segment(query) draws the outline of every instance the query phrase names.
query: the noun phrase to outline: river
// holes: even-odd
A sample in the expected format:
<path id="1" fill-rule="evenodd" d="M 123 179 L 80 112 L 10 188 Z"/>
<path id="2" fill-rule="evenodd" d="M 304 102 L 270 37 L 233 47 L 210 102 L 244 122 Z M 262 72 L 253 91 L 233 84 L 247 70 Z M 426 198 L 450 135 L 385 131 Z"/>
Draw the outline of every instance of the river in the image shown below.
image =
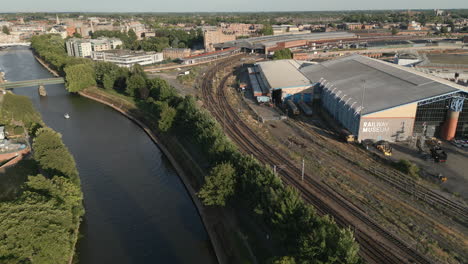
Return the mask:
<path id="1" fill-rule="evenodd" d="M 110 108 L 88 99 L 68 93 L 62 85 L 48 85 L 46 88 L 48 97 L 39 97 L 37 87 L 17 88 L 13 92 L 30 97 L 46 124 L 62 134 L 64 142 L 75 157 L 81 179 L 86 213 L 82 226 L 82 236 L 78 245 L 78 259 L 81 264 L 133 263 L 216 263 L 209 239 L 195 206 L 174 169 L 158 148 L 137 125 Z M 0 51 L 0 69 L 4 69 L 7 81 L 15 81 L 48 78 L 53 76 L 35 60 L 30 50 L 26 48 L 14 47 Z M 69 113 L 70 119 L 64 119 L 64 113 Z"/>

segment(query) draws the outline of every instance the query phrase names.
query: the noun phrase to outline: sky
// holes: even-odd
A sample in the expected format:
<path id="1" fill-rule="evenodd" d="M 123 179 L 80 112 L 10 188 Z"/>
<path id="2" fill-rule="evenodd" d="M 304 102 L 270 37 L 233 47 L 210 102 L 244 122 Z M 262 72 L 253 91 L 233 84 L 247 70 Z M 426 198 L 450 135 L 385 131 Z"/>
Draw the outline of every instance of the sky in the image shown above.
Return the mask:
<path id="1" fill-rule="evenodd" d="M 252 12 L 285 11 L 313 11 L 336 10 L 358 10 L 381 9 L 441 9 L 468 8 L 468 0 L 359 0 L 355 1 L 349 0 L 251 0 L 198 0 L 196 1 L 184 0 L 73 0 L 0 0 L 0 13 L 3 12 L 227 12 Z"/>

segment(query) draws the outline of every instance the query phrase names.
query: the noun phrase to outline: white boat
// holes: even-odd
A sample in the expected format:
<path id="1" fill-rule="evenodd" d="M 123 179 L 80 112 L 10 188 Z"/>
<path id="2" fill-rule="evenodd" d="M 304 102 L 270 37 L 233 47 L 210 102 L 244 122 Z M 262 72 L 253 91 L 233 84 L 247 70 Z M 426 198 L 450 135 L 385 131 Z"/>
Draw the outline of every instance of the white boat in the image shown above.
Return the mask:
<path id="1" fill-rule="evenodd" d="M 70 117 L 68 113 L 67 113 L 63 116 L 67 119 L 71 118 Z"/>

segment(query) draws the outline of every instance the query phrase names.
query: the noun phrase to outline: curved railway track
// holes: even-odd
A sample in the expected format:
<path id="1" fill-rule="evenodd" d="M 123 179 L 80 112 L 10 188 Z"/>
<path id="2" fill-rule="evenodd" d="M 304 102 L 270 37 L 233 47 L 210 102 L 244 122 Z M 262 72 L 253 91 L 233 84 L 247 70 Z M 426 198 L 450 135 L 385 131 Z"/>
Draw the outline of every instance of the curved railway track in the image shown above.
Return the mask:
<path id="1" fill-rule="evenodd" d="M 223 126 L 228 136 L 246 153 L 254 155 L 259 160 L 267 165 L 280 164 L 286 165 L 280 172 L 283 181 L 297 189 L 305 200 L 315 206 L 319 213 L 332 215 L 340 226 L 354 228 L 355 236 L 361 247 L 360 255 L 369 263 L 396 263 L 434 263 L 416 251 L 368 217 L 365 213 L 335 193 L 327 186 L 311 175 L 305 173 L 304 182 L 300 181 L 301 171 L 293 162 L 286 158 L 262 139 L 247 125 L 242 121 L 226 99 L 224 87 L 229 75 L 224 76 L 217 87 L 212 84 L 218 70 L 231 66 L 239 57 L 234 57 L 216 64 L 207 72 L 202 80 L 201 86 L 202 96 L 206 107 Z"/>

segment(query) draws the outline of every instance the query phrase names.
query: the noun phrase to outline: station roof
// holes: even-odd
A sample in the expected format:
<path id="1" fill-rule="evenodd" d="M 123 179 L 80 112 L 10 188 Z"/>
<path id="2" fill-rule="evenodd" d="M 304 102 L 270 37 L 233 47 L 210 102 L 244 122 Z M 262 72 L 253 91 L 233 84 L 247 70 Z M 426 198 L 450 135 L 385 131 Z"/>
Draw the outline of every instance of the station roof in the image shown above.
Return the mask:
<path id="1" fill-rule="evenodd" d="M 319 64 L 303 67 L 300 71 L 312 82 L 322 82 L 348 105 L 352 107 L 355 111 L 359 112 L 364 97 L 364 106 L 362 111 L 362 115 L 368 114 L 411 103 L 418 102 L 439 96 L 460 92 L 462 91 L 467 92 L 466 88 L 451 82 L 429 75 L 422 73 L 410 68 L 397 65 L 359 55 L 352 55 L 343 58 L 327 61 Z"/>
<path id="2" fill-rule="evenodd" d="M 268 83 L 269 89 L 275 90 L 276 89 L 284 89 L 297 87 L 310 86 L 311 83 L 298 69 L 302 67 L 304 63 L 308 64 L 310 63 L 305 62 L 293 60 L 276 60 L 272 61 L 258 62 L 257 65 L 260 71 L 262 72 L 266 82 Z"/>
<path id="3" fill-rule="evenodd" d="M 269 36 L 256 37 L 231 41 L 213 45 L 216 47 L 223 48 L 234 47 L 254 49 L 265 49 L 265 47 L 274 47 L 279 43 L 284 42 L 300 40 L 320 41 L 320 40 L 352 38 L 356 37 L 356 35 L 352 33 L 344 32 L 325 32 L 323 33 L 317 33 L 295 34 L 289 34 Z"/>

